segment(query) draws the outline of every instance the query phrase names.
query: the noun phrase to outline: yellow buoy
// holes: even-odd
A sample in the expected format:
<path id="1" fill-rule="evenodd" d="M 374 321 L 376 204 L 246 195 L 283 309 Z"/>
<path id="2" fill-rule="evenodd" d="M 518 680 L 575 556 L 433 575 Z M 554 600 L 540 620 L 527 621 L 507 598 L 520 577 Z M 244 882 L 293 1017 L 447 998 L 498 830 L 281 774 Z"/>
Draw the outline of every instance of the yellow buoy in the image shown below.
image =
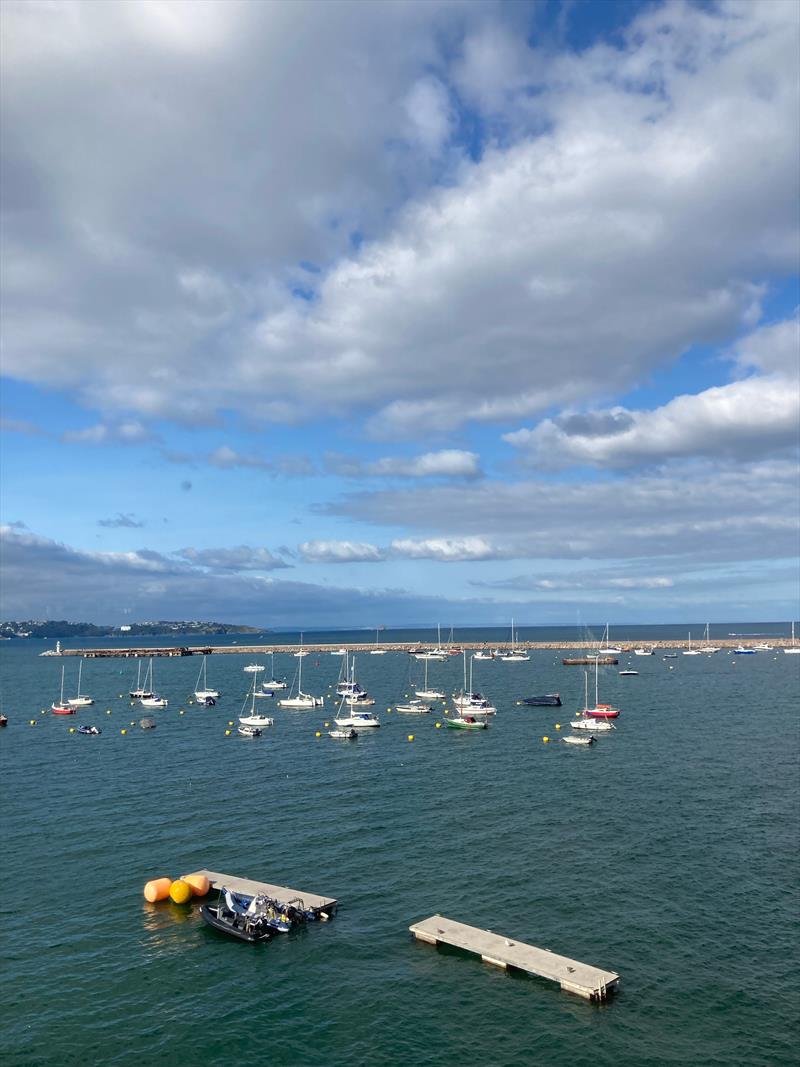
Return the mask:
<path id="1" fill-rule="evenodd" d="M 127 733 L 127 729 L 124 728 L 120 731 L 122 735 L 126 735 Z"/>
<path id="2" fill-rule="evenodd" d="M 548 736 L 543 736 L 542 741 L 545 743 L 549 742 L 549 740 L 550 740 Z"/>
<path id="3" fill-rule="evenodd" d="M 329 726 L 329 722 L 325 722 L 324 724 L 325 728 L 328 728 Z"/>
<path id="4" fill-rule="evenodd" d="M 75 732 L 75 728 L 74 727 L 70 727 L 69 729 L 69 733 L 73 733 Z"/>
<path id="5" fill-rule="evenodd" d="M 177 904 L 185 904 L 192 898 L 192 888 L 187 882 L 181 879 L 177 879 L 171 883 L 169 890 L 169 895 L 172 901 Z"/>
<path id="6" fill-rule="evenodd" d="M 144 889 L 144 896 L 147 901 L 152 903 L 164 899 L 168 896 L 172 880 L 168 877 L 163 877 L 146 882 Z"/>
<path id="7" fill-rule="evenodd" d="M 321 737 L 321 733 L 320 731 L 316 731 L 315 734 L 316 737 Z"/>
<path id="8" fill-rule="evenodd" d="M 441 723 L 437 722 L 435 724 L 435 728 L 440 729 L 441 727 Z"/>
<path id="9" fill-rule="evenodd" d="M 557 730 L 559 730 L 561 729 L 561 725 L 560 723 L 556 723 L 554 728 Z"/>
<path id="10" fill-rule="evenodd" d="M 233 721 L 228 721 L 228 726 L 232 726 L 234 725 Z"/>
<path id="11" fill-rule="evenodd" d="M 409 742 L 413 742 L 414 740 L 414 736 L 413 734 L 409 734 L 407 737 L 407 739 Z"/>
<path id="12" fill-rule="evenodd" d="M 210 883 L 208 879 L 205 875 L 197 874 L 184 875 L 182 880 L 190 886 L 194 896 L 204 896 L 210 891 Z"/>
<path id="13" fill-rule="evenodd" d="M 184 715 L 185 713 L 185 712 L 182 708 L 179 712 L 180 715 Z"/>
<path id="14" fill-rule="evenodd" d="M 110 715 L 111 713 L 111 709 L 108 709 L 106 712 L 107 715 Z"/>
<path id="15" fill-rule="evenodd" d="M 228 729 L 225 732 L 225 736 L 229 736 L 231 735 L 231 731 L 232 730 Z"/>

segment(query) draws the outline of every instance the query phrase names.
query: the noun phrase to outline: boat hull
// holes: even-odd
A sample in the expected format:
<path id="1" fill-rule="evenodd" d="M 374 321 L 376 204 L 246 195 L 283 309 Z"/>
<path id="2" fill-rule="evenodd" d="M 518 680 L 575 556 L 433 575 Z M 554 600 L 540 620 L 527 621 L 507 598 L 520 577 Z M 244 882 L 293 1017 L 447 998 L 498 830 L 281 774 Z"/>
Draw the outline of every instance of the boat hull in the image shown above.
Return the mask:
<path id="1" fill-rule="evenodd" d="M 217 905 L 202 905 L 200 910 L 204 921 L 215 930 L 239 940 L 251 943 L 259 943 L 268 941 L 273 935 L 273 930 L 264 923 L 254 923 L 245 917 L 226 912 Z"/>
<path id="2" fill-rule="evenodd" d="M 529 706 L 562 706 L 560 695 L 556 694 L 546 694 L 539 696 L 534 696 L 522 699 L 522 703 Z"/>

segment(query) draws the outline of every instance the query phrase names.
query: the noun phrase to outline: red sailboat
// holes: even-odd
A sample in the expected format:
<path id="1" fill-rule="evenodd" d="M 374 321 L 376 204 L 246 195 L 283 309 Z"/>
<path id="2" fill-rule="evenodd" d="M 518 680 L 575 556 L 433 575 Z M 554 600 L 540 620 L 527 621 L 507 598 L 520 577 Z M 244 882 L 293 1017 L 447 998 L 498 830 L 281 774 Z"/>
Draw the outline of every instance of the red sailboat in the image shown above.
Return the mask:
<path id="1" fill-rule="evenodd" d="M 71 706 L 64 699 L 64 666 L 62 665 L 61 683 L 60 696 L 58 702 L 51 705 L 51 712 L 55 715 L 72 715 L 76 714 L 76 708 Z"/>

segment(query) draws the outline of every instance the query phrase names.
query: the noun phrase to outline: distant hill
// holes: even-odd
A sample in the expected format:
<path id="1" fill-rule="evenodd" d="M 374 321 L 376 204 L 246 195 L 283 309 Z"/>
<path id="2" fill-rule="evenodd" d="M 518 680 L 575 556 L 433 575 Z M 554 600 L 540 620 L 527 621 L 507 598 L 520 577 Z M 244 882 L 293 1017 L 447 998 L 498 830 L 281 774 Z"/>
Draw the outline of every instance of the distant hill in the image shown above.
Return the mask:
<path id="1" fill-rule="evenodd" d="M 79 623 L 62 620 L 34 621 L 18 621 L 0 622 L 0 637 L 5 638 L 127 637 L 134 636 L 214 635 L 259 633 L 268 632 L 263 628 L 250 627 L 243 625 L 196 621 L 154 621 L 126 624 L 122 626 L 104 626 L 88 623 Z"/>

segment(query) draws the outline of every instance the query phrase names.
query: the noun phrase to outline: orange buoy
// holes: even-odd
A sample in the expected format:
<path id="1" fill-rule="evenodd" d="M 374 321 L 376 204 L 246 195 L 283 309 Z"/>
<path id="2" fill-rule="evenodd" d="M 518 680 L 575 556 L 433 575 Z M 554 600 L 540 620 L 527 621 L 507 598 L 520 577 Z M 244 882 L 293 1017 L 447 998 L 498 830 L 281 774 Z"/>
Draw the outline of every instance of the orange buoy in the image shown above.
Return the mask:
<path id="1" fill-rule="evenodd" d="M 185 904 L 192 898 L 192 889 L 190 885 L 182 879 L 177 879 L 170 884 L 169 891 L 169 896 L 172 901 L 177 904 Z"/>
<path id="2" fill-rule="evenodd" d="M 194 896 L 204 896 L 210 891 L 210 883 L 208 879 L 205 875 L 195 874 L 184 875 L 182 880 L 188 884 L 191 888 Z"/>
<path id="3" fill-rule="evenodd" d="M 169 894 L 170 888 L 172 881 L 170 877 L 163 877 L 146 882 L 144 889 L 144 896 L 147 901 L 152 903 L 166 898 Z"/>

